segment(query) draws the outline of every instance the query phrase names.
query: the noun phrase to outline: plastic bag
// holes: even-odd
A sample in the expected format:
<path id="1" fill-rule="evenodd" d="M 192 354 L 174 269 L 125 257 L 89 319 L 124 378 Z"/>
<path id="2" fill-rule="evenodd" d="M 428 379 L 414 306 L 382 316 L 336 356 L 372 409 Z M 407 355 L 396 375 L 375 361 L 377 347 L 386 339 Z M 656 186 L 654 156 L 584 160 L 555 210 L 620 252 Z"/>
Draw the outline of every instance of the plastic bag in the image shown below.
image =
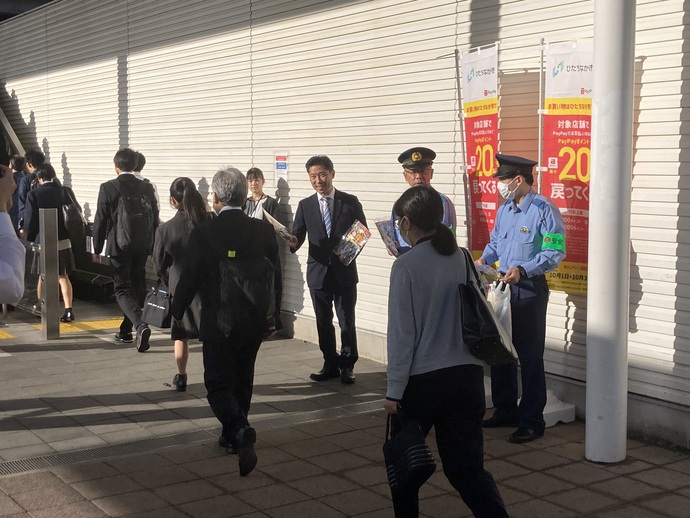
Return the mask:
<path id="1" fill-rule="evenodd" d="M 510 302 L 511 296 L 510 285 L 507 284 L 501 281 L 489 284 L 487 298 L 491 304 L 497 316 L 500 323 L 504 328 L 508 335 L 512 338 L 512 323 Z"/>

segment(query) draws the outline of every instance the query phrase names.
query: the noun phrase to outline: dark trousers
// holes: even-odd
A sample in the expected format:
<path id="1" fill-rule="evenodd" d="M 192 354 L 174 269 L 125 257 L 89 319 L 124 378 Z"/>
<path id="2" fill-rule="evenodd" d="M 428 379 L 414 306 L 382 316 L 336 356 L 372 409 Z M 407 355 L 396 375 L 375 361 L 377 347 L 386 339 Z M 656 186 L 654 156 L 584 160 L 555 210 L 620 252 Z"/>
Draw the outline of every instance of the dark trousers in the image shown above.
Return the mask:
<path id="1" fill-rule="evenodd" d="M 140 252 L 121 257 L 111 258 L 113 269 L 114 292 L 118 304 L 123 311 L 124 317 L 120 327 L 120 334 L 128 334 L 132 332 L 133 326 L 137 327 L 142 324 L 142 310 L 146 293 L 146 262 L 149 254 L 145 252 Z"/>
<path id="2" fill-rule="evenodd" d="M 484 469 L 482 421 L 485 408 L 485 398 L 482 367 L 475 365 L 461 365 L 410 377 L 400 405 L 406 418 L 419 420 L 426 435 L 434 426 L 439 454 L 443 467 L 444 474 L 476 517 L 495 518 L 509 517 L 492 475 Z M 396 518 L 418 517 L 419 513 L 418 492 L 393 492 L 392 496 Z"/>
<path id="3" fill-rule="evenodd" d="M 518 390 L 517 367 L 515 363 L 509 365 L 493 366 L 491 372 L 492 399 L 495 409 L 494 415 L 498 418 L 518 418 L 519 427 L 532 430 L 537 434 L 543 434 L 545 426 L 543 411 L 546 404 L 546 386 L 543 356 L 545 347 L 546 316 L 549 292 L 545 276 L 539 276 L 524 280 L 511 287 L 512 340 L 519 358 L 522 384 L 522 398 L 518 407 Z"/>
<path id="4" fill-rule="evenodd" d="M 207 399 L 212 410 L 223 427 L 222 435 L 232 442 L 240 429 L 248 424 L 248 417 L 253 390 L 255 362 L 262 339 L 262 332 L 233 332 L 229 338 L 214 334 L 213 339 L 203 340 L 203 348 L 204 380 L 207 391 Z"/>
<path id="5" fill-rule="evenodd" d="M 355 324 L 355 309 L 357 294 L 356 285 L 350 286 L 340 286 L 330 268 L 321 289 L 310 289 L 311 296 L 316 318 L 319 346 L 324 358 L 325 365 L 329 368 L 352 368 L 358 359 L 357 342 Z M 341 354 L 337 354 L 335 329 L 333 322 L 333 308 L 334 304 L 341 333 Z"/>

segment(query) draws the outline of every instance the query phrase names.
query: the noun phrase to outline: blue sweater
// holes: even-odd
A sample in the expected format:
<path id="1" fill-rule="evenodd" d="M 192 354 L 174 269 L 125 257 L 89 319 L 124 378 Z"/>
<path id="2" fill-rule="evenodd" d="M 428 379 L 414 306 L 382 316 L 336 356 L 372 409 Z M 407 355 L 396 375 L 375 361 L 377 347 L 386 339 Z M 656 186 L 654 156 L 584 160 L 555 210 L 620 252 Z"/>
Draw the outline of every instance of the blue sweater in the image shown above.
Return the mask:
<path id="1" fill-rule="evenodd" d="M 431 241 L 425 241 L 415 246 L 407 253 L 396 259 L 393 265 L 390 278 L 387 347 L 388 358 L 387 375 L 388 381 L 387 398 L 401 400 L 410 376 L 465 364 L 483 365 L 470 352 L 462 340 L 460 320 L 460 300 L 458 284 L 466 282 L 466 269 L 463 254 L 459 251 L 451 256 L 441 256 L 433 247 Z"/>

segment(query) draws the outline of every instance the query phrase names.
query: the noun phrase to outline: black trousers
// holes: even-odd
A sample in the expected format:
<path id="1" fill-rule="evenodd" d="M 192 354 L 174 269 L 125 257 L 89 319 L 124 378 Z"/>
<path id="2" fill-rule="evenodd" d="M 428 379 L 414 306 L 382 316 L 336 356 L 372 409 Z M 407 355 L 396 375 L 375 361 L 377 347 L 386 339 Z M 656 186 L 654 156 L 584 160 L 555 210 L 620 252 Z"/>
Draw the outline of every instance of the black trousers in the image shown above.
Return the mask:
<path id="1" fill-rule="evenodd" d="M 133 326 L 137 327 L 142 324 L 142 310 L 146 294 L 146 262 L 149 254 L 145 252 L 138 252 L 115 258 L 110 258 L 113 269 L 114 293 L 118 304 L 123 311 L 124 317 L 120 327 L 120 334 L 128 334 L 132 332 Z"/>
<path id="2" fill-rule="evenodd" d="M 219 334 L 214 334 L 212 339 L 205 339 L 202 346 L 204 370 L 204 380 L 207 391 L 207 399 L 212 410 L 223 427 L 222 435 L 232 442 L 240 429 L 248 424 L 248 416 L 253 390 L 255 362 L 262 339 L 262 332 L 239 332 L 233 331 L 230 337 L 226 338 Z"/>
<path id="3" fill-rule="evenodd" d="M 401 404 L 406 418 L 420 420 L 425 434 L 434 426 L 437 444 L 445 476 L 458 492 L 475 517 L 492 518 L 509 517 L 492 475 L 484 469 L 482 421 L 485 409 L 484 372 L 480 365 L 461 365 L 410 377 Z M 392 496 L 396 518 L 418 517 L 419 513 L 418 492 L 393 492 Z"/>
<path id="4" fill-rule="evenodd" d="M 310 289 L 311 296 L 316 318 L 319 346 L 324 358 L 325 365 L 329 368 L 352 368 L 358 359 L 358 355 L 355 322 L 355 308 L 357 296 L 357 286 L 341 286 L 337 281 L 333 272 L 329 268 L 327 276 L 321 289 Z M 341 351 L 339 356 L 336 347 L 336 341 L 335 328 L 333 324 L 333 308 L 334 304 L 341 333 Z"/>
<path id="5" fill-rule="evenodd" d="M 516 363 L 491 367 L 492 400 L 495 408 L 494 416 L 501 419 L 518 418 L 518 427 L 529 429 L 538 434 L 543 434 L 545 429 L 543 413 L 547 401 L 544 361 L 546 319 L 549 291 L 544 275 L 526 279 L 511 287 L 512 340 L 519 358 L 522 387 L 522 397 L 518 406 L 518 371 Z"/>

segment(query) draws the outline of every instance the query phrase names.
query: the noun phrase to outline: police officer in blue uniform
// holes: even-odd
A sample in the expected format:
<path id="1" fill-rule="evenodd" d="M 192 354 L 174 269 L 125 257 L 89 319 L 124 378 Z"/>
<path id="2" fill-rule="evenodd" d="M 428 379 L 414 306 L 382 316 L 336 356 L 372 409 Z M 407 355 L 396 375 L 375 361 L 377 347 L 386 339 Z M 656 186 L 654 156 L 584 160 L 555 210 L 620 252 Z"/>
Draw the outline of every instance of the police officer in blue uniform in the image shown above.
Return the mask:
<path id="1" fill-rule="evenodd" d="M 545 273 L 555 269 L 566 254 L 564 224 L 559 210 L 550 200 L 533 189 L 533 168 L 537 162 L 516 156 L 496 154 L 499 167 L 495 175 L 499 192 L 506 201 L 499 207 L 490 240 L 476 264 L 492 264 L 497 261 L 502 280 L 511 285 L 512 340 L 517 352 L 521 368 L 522 398 L 518 407 L 517 363 L 491 367 L 492 398 L 495 410 L 493 416 L 482 423 L 485 428 L 506 427 L 518 427 L 508 438 L 511 443 L 526 443 L 543 436 L 545 427 L 543 412 L 546 402 L 546 386 L 543 356 L 545 347 L 546 316 L 549 293 Z"/>
<path id="2" fill-rule="evenodd" d="M 422 185 L 430 185 L 433 175 L 434 170 L 432 166 L 436 155 L 434 151 L 425 147 L 414 147 L 405 151 L 399 155 L 398 160 L 401 164 L 403 168 L 403 176 L 410 187 Z M 448 227 L 455 235 L 456 227 L 456 213 L 452 200 L 440 193 L 443 205 L 443 216 L 442 223 Z M 407 243 L 400 233 L 398 228 L 394 226 L 394 237 L 398 254 L 401 255 L 411 249 L 411 245 Z M 391 219 L 394 223 L 397 217 L 392 213 Z"/>

